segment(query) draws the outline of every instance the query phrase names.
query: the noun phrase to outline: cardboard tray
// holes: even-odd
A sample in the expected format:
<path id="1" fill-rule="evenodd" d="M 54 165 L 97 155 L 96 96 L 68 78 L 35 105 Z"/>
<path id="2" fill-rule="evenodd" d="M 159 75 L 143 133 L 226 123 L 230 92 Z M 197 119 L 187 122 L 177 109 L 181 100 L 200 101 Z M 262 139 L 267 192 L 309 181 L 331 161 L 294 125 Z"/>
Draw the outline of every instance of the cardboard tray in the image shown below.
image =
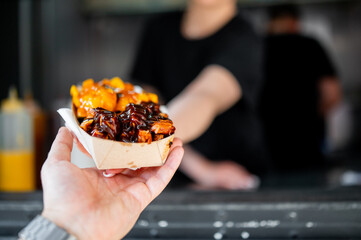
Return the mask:
<path id="1" fill-rule="evenodd" d="M 174 134 L 168 137 L 151 143 L 127 143 L 93 137 L 81 129 L 75 116 L 71 109 L 63 108 L 58 110 L 58 112 L 64 120 L 67 126 L 77 137 L 80 142 L 92 157 L 98 169 L 134 168 L 147 167 L 160 166 L 164 164 L 168 155 L 170 147 L 174 138 Z"/>

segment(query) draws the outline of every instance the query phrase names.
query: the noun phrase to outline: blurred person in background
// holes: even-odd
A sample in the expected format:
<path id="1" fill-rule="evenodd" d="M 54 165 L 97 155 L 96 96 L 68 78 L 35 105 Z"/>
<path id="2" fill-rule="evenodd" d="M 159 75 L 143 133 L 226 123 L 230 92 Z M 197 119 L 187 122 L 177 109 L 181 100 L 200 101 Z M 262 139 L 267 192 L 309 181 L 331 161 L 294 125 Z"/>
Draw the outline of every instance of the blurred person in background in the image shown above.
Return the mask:
<path id="1" fill-rule="evenodd" d="M 335 69 L 329 57 L 319 42 L 312 38 L 303 36 L 300 31 L 300 14 L 295 5 L 277 5 L 269 9 L 269 20 L 267 28 L 268 34 L 265 40 L 265 82 L 261 100 L 261 114 L 265 128 L 266 137 L 274 168 L 281 172 L 322 167 L 324 163 L 325 139 L 325 118 L 340 102 L 342 97 L 340 83 Z"/>
<path id="2" fill-rule="evenodd" d="M 262 130 L 256 111 L 257 101 L 262 79 L 262 41 L 254 32 L 251 27 L 237 12 L 236 0 L 189 0 L 184 12 L 168 13 L 157 17 L 148 23 L 142 37 L 131 76 L 136 81 L 153 86 L 161 93 L 167 104 L 170 115 L 176 126 L 176 135 L 188 144 L 185 148 L 185 155 L 180 169 L 187 177 L 178 172 L 173 183 L 189 183 L 190 178 L 199 185 L 211 188 L 240 189 L 254 188 L 257 184 L 257 175 L 262 175 L 268 167 L 264 147 Z"/>

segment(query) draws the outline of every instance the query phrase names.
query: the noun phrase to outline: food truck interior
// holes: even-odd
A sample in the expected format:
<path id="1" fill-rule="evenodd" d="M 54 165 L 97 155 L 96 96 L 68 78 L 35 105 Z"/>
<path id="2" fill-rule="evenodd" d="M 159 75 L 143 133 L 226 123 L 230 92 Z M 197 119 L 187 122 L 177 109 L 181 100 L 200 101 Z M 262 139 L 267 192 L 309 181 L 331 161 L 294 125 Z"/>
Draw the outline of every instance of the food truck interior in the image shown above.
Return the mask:
<path id="1" fill-rule="evenodd" d="M 339 83 L 342 98 L 335 108 L 325 118 L 322 152 L 325 164 L 305 170 L 277 172 L 260 177 L 256 187 L 244 190 L 227 190 L 219 188 L 208 188 L 194 184 L 172 184 L 146 208 L 126 239 L 351 239 L 361 239 L 361 31 L 361 0 L 237 0 L 238 13 L 250 23 L 257 35 L 265 37 L 269 28 L 269 9 L 286 4 L 291 4 L 299 10 L 300 30 L 302 34 L 317 40 L 328 55 Z M 64 124 L 55 110 L 72 105 L 69 90 L 71 85 L 80 83 L 89 78 L 96 80 L 118 76 L 127 82 L 132 82 L 131 71 L 143 28 L 149 19 L 156 15 L 185 9 L 186 0 L 40 0 L 0 0 L 0 23 L 2 35 L 0 39 L 0 78 L 1 82 L 0 97 L 2 103 L 0 129 L 0 240 L 17 239 L 17 233 L 34 217 L 41 212 L 43 206 L 40 170 L 59 127 Z M 23 149 L 19 149 L 23 162 L 19 165 L 5 164 L 5 154 L 18 139 L 14 136 L 20 132 L 32 137 L 25 141 L 36 160 L 29 162 Z M 31 118 L 18 122 L 6 118 L 7 105 L 18 96 Z M 93 166 L 91 160 L 75 147 L 72 153 L 72 161 L 83 168 Z M 287 160 L 291 163 L 302 153 L 294 151 Z M 14 181 L 23 185 L 23 190 L 12 189 Z M 290 143 L 295 142 L 298 136 L 287 140 Z M 281 86 L 281 91 L 288 92 L 287 86 Z M 324 63 L 316 63 L 316 70 Z M 304 64 L 313 59 L 311 54 Z M 292 83 L 294 88 L 298 88 L 298 83 Z M 313 162 L 311 157 L 304 160 Z M 32 181 L 25 180 L 27 175 Z M 305 139 L 305 143 L 313 139 Z"/>

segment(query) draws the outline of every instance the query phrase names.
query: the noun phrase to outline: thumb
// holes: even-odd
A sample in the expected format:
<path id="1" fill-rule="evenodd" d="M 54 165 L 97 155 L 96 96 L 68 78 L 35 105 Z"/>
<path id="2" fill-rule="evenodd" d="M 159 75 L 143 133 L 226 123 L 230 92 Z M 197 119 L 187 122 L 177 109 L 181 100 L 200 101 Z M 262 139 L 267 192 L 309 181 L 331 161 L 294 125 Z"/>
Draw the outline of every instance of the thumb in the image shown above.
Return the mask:
<path id="1" fill-rule="evenodd" d="M 71 157 L 71 153 L 73 145 L 73 138 L 70 132 L 67 128 L 63 127 L 62 126 L 59 130 L 57 135 L 55 139 L 49 152 L 48 157 L 46 161 L 47 162 L 52 163 L 50 162 L 65 161 L 70 161 Z"/>

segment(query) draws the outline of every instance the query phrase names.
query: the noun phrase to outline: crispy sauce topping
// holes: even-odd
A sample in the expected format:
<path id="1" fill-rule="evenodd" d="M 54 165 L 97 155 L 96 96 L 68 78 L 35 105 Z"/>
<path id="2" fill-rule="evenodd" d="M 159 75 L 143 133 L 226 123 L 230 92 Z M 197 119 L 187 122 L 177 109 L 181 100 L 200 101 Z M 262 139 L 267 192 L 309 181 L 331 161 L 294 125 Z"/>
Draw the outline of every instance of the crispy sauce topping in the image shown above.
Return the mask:
<path id="1" fill-rule="evenodd" d="M 115 112 L 106 110 L 103 108 L 91 108 L 86 117 L 81 123 L 80 127 L 92 136 L 107 139 L 132 143 L 150 143 L 164 138 L 174 134 L 175 128 L 172 121 L 168 117 L 168 115 L 161 112 L 157 103 L 151 102 L 141 102 L 140 104 L 128 103 L 124 111 L 117 111 Z"/>

